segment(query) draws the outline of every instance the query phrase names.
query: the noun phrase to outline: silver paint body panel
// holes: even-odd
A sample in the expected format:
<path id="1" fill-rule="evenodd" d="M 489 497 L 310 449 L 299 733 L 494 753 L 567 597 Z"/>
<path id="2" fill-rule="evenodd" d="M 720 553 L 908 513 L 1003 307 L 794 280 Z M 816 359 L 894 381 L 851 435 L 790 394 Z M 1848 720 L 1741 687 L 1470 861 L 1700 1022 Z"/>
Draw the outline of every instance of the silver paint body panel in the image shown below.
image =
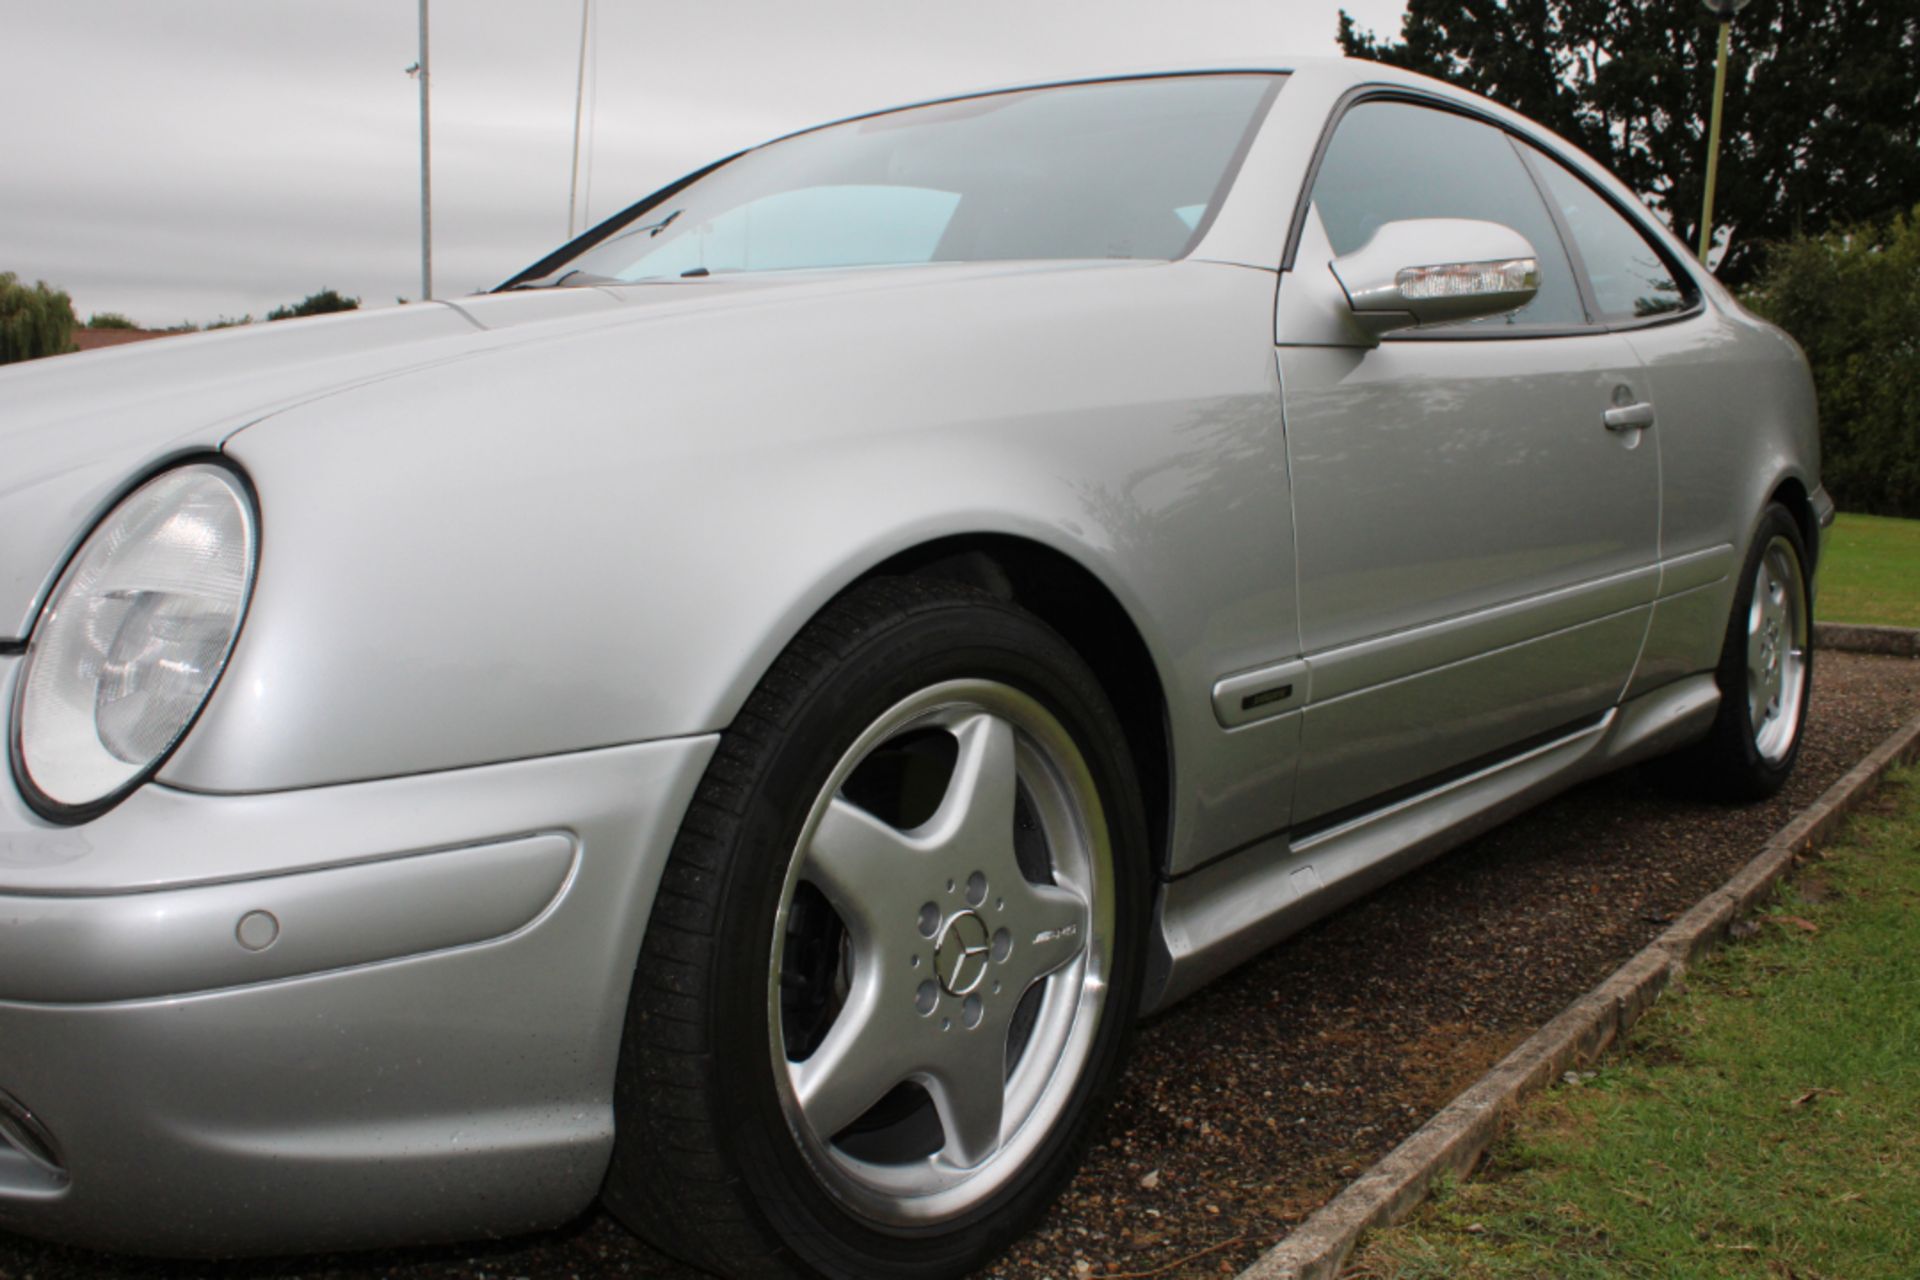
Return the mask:
<path id="1" fill-rule="evenodd" d="M 0 1149 L 0 1227 L 138 1250 L 256 1252 L 510 1231 L 565 1220 L 594 1195 L 612 1140 L 611 1095 L 628 984 L 662 866 L 713 746 L 781 648 L 832 596 L 891 558 L 951 537 L 1017 539 L 1077 563 L 1127 615 L 1152 661 L 1164 703 L 1173 784 L 1150 1007 L 1159 1007 L 1350 896 L 1554 790 L 1702 731 L 1718 702 L 1711 676 L 1745 547 L 1769 496 L 1793 485 L 1823 514 L 1812 389 L 1798 351 L 1699 273 L 1700 308 L 1663 324 L 1563 338 L 1377 342 L 1352 324 L 1314 217 L 1284 271 L 1293 212 L 1330 112 L 1369 84 L 1446 99 L 1522 133 L 1626 200 L 1618 184 L 1536 125 L 1433 83 L 1368 63 L 1231 59 L 1201 69 L 1289 73 L 1216 219 L 1183 261 L 1006 263 L 822 271 L 514 294 L 196 336 L 0 371 L 0 651 L 26 635 L 65 559 L 116 497 L 168 460 L 217 449 L 247 473 L 261 499 L 262 559 L 248 622 L 206 712 L 156 781 L 84 826 L 52 826 L 0 782 L 0 1089 L 45 1117 L 72 1178 L 51 1188 Z M 1657 407 L 1656 426 L 1622 434 L 1602 421 L 1618 385 Z M 273 911 L 282 932 L 258 953 L 239 944 L 239 917 Z M 7 705 L 20 658 L 0 656 Z"/>

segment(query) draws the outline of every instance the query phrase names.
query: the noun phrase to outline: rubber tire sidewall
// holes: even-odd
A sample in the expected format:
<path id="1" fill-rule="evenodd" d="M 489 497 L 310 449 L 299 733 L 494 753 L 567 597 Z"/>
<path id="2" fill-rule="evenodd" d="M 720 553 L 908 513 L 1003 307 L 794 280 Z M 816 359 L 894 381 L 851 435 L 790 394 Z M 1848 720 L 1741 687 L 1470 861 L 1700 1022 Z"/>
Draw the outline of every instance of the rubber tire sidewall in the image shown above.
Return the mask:
<path id="1" fill-rule="evenodd" d="M 793 708 L 778 737 L 757 755 L 755 776 L 717 778 L 721 786 L 749 788 L 724 872 L 707 1016 L 714 1071 L 712 1123 L 723 1160 L 739 1179 L 743 1205 L 805 1274 L 861 1280 L 883 1275 L 938 1277 L 965 1274 L 986 1263 L 1039 1217 L 1073 1167 L 1122 1063 L 1142 985 L 1150 889 L 1144 822 L 1123 733 L 1094 676 L 1063 639 L 1032 616 L 972 588 L 940 584 L 945 601 L 930 603 L 921 583 L 911 586 L 917 607 L 889 624 L 869 627 Z M 806 818 L 836 764 L 862 732 L 906 696 L 948 679 L 997 679 L 1035 698 L 1063 724 L 1085 756 L 1106 812 L 1114 856 L 1115 923 L 1106 1008 L 1075 1094 L 1029 1165 L 976 1209 L 933 1229 L 882 1229 L 856 1215 L 818 1182 L 788 1125 L 776 1092 L 767 1021 L 768 966 L 783 883 Z"/>

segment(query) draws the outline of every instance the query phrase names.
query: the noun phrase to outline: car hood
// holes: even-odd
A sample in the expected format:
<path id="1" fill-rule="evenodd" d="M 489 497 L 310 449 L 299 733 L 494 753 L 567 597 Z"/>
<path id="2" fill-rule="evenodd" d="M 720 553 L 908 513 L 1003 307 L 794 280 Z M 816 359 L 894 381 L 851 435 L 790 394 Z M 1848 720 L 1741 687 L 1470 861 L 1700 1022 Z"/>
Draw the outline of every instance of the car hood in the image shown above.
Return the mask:
<path id="1" fill-rule="evenodd" d="M 1023 263 L 846 270 L 482 295 L 462 300 L 239 327 L 30 362 L 0 372 L 0 646 L 25 637 L 55 575 L 85 533 L 131 485 L 175 459 L 217 449 L 235 432 L 313 400 L 450 361 L 475 359 L 509 348 L 677 311 L 707 312 L 749 305 L 775 291 L 796 302 L 810 295 L 911 286 L 920 281 L 1062 269 L 1063 264 Z"/>

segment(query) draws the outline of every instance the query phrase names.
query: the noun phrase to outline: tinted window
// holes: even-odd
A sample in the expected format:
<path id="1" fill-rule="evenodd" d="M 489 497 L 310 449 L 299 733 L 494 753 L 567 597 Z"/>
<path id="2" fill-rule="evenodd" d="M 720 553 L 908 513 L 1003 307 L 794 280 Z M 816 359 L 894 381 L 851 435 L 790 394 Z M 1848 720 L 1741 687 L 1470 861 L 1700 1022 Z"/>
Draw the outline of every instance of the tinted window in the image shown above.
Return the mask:
<path id="1" fill-rule="evenodd" d="M 718 272 L 875 264 L 1049 258 L 1174 258 L 1182 255 L 1219 196 L 1275 78 L 1263 75 L 1213 75 L 1107 82 L 984 96 L 893 112 L 809 132 L 750 151 L 680 190 L 551 274 L 558 282 L 655 279 L 701 269 Z"/>
<path id="2" fill-rule="evenodd" d="M 1612 320 L 1643 318 L 1682 310 L 1692 303 L 1690 293 L 1667 267 L 1660 254 L 1630 222 L 1586 182 L 1549 157 L 1529 147 L 1550 194 L 1566 220 L 1604 318 Z"/>
<path id="3" fill-rule="evenodd" d="M 1396 102 L 1360 103 L 1343 117 L 1325 155 L 1312 193 L 1336 256 L 1360 249 L 1385 222 L 1422 218 L 1468 218 L 1501 223 L 1520 233 L 1532 244 L 1541 264 L 1542 284 L 1533 302 L 1515 313 L 1469 322 L 1471 328 L 1519 324 L 1563 326 L 1585 324 L 1586 318 L 1569 261 L 1547 209 L 1517 152 L 1503 132 L 1460 115 Z"/>

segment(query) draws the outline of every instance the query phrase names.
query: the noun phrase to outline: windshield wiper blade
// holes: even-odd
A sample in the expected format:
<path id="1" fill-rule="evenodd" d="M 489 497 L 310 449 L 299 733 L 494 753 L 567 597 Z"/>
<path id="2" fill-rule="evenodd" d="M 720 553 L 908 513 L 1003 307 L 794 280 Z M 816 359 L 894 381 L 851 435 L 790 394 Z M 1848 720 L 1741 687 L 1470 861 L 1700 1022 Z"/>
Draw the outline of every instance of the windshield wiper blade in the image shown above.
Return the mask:
<path id="1" fill-rule="evenodd" d="M 511 286 L 512 290 L 561 287 L 569 284 L 584 285 L 615 283 L 626 283 L 622 278 L 583 272 L 577 268 L 552 278 L 527 281 Z M 596 249 L 644 232 L 655 237 L 684 213 L 684 209 L 676 209 L 655 222 L 626 229 L 593 246 Z"/>
<path id="2" fill-rule="evenodd" d="M 596 248 L 622 240 L 644 232 L 651 237 L 656 236 L 682 215 L 684 209 L 676 209 L 658 221 L 626 229 L 602 242 Z"/>
<path id="3" fill-rule="evenodd" d="M 581 287 L 604 284 L 626 283 L 619 277 L 591 273 L 575 268 L 550 279 L 528 281 L 510 286 L 510 291 L 567 287 Z"/>

